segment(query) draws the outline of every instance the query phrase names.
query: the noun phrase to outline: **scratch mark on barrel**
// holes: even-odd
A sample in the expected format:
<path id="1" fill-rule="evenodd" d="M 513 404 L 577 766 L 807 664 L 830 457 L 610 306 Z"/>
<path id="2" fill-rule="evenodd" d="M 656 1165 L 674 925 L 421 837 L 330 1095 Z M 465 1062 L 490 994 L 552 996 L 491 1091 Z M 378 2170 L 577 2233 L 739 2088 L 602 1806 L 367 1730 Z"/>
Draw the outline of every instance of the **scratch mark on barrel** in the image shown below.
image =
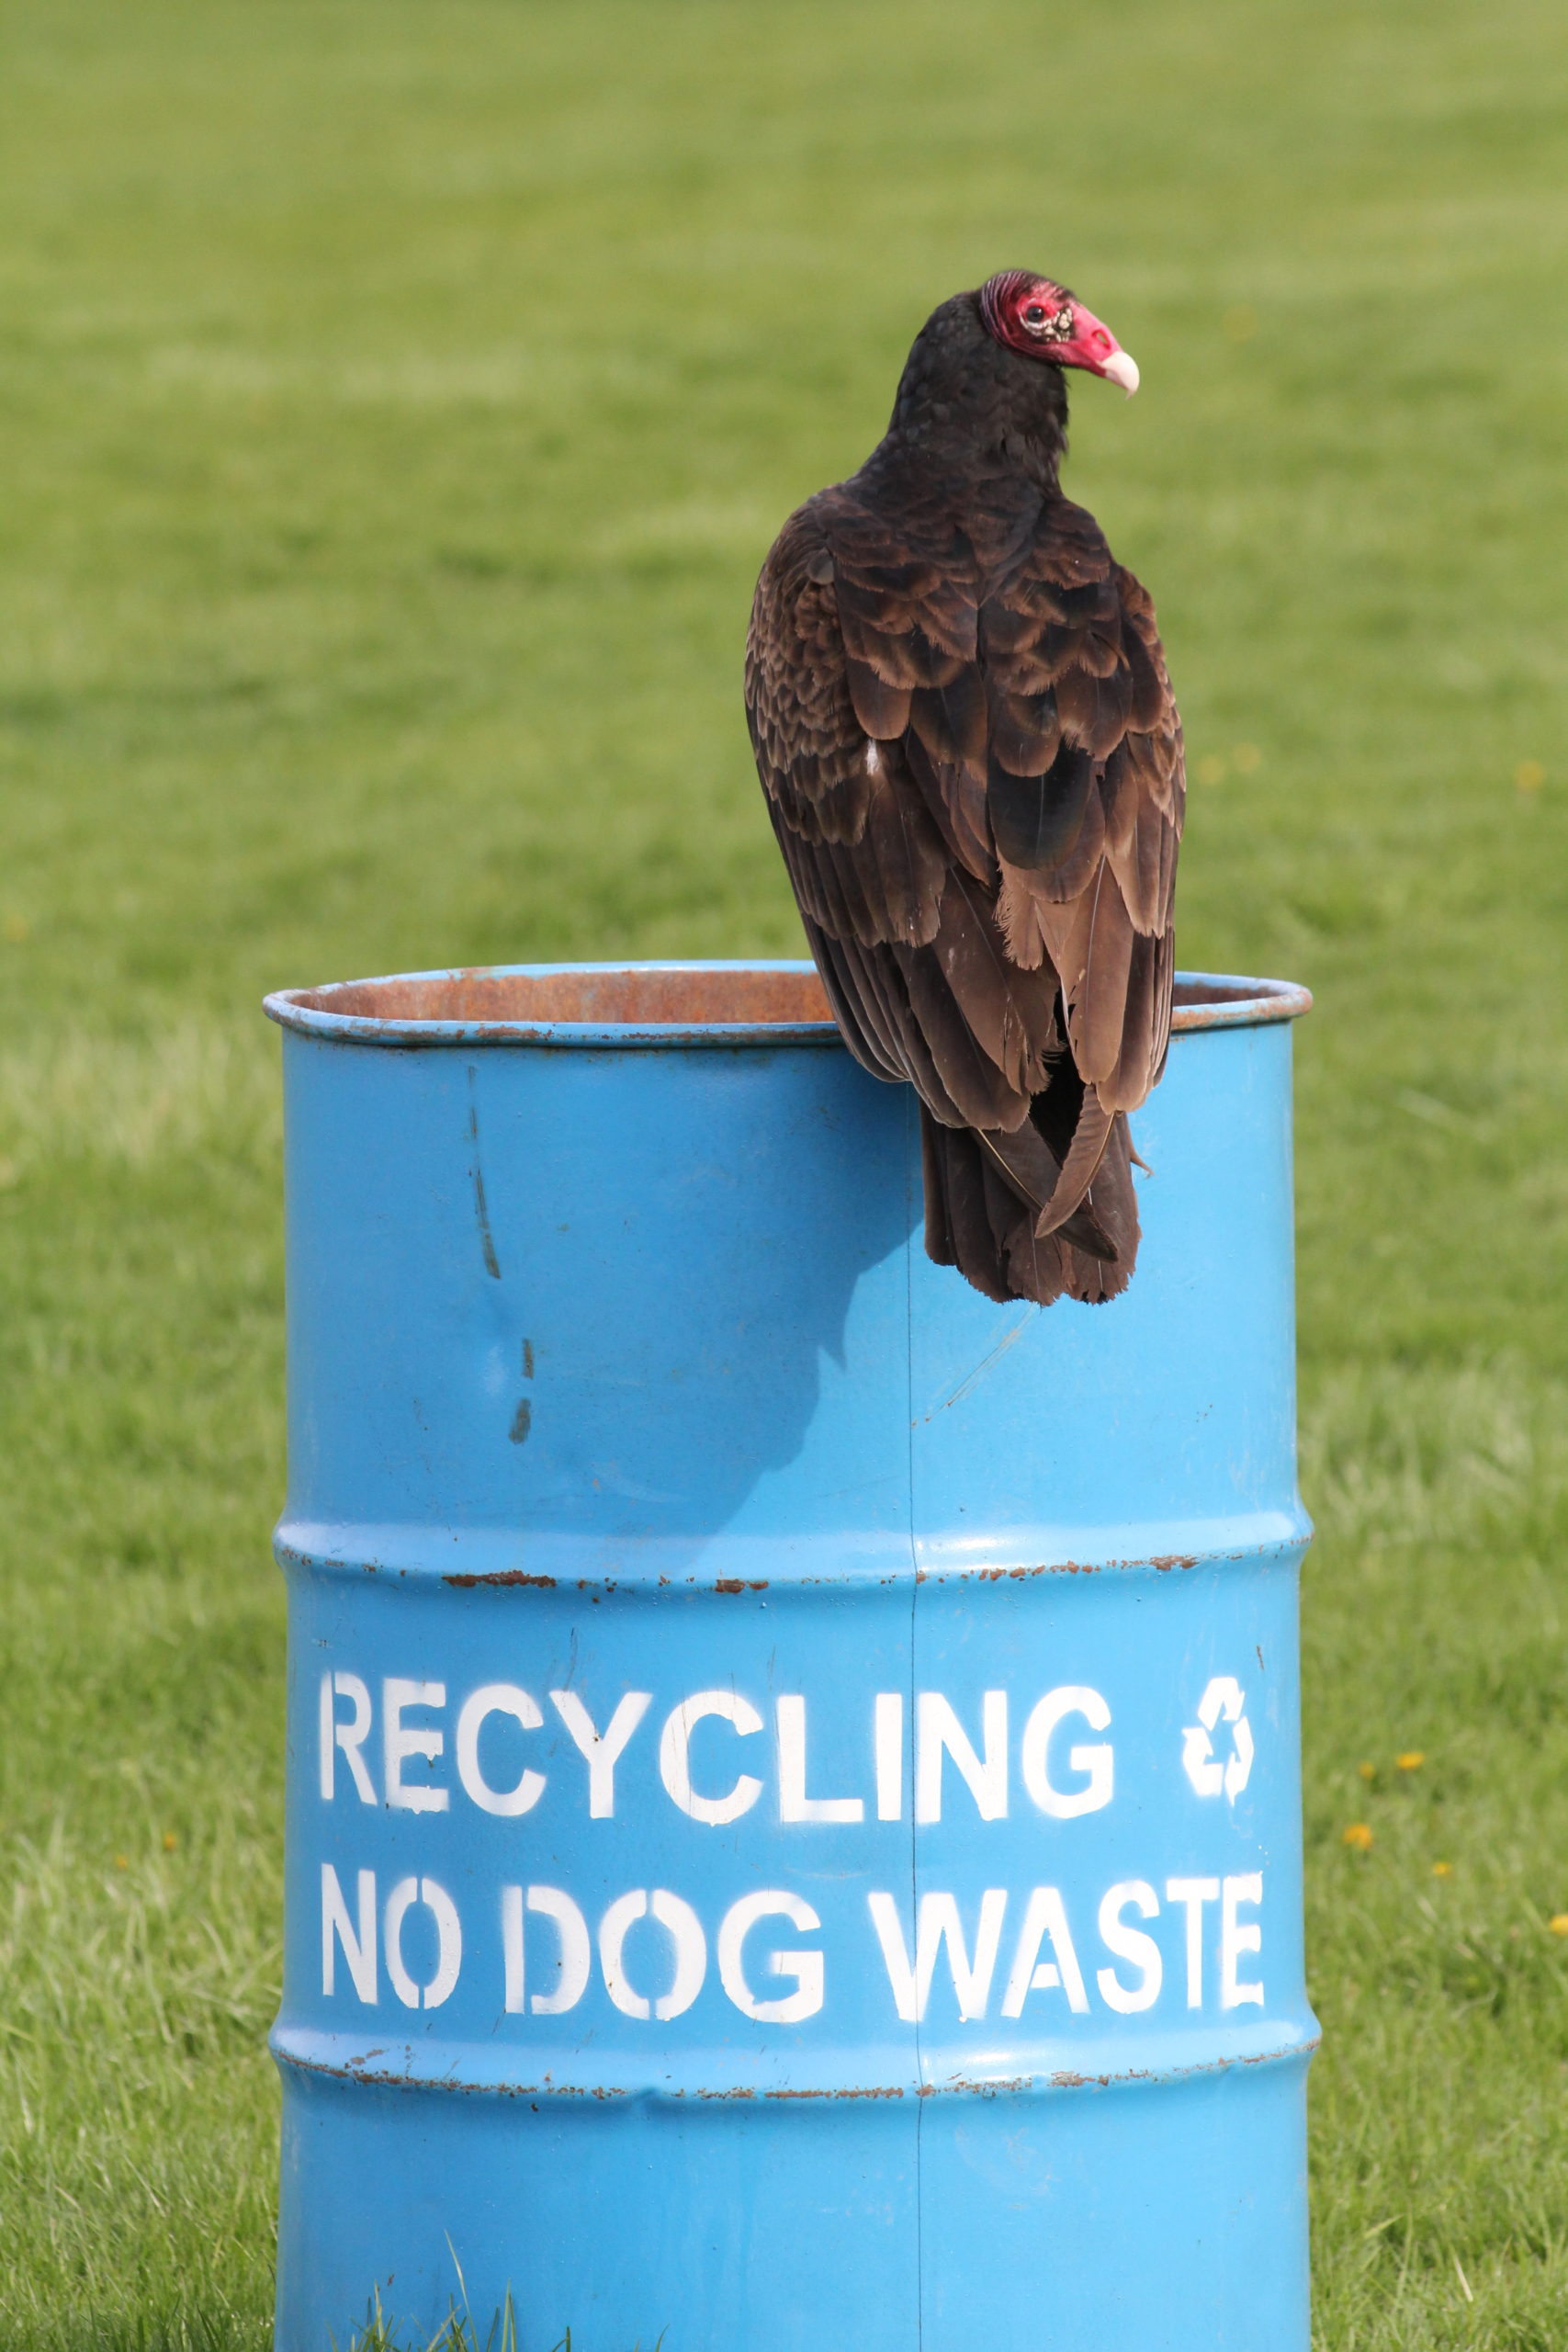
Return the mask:
<path id="1" fill-rule="evenodd" d="M 530 1400 L 524 1398 L 519 1402 L 509 1430 L 509 1436 L 512 1442 L 520 1444 L 525 1442 L 530 1433 L 532 1415 Z"/>
<path id="2" fill-rule="evenodd" d="M 501 1280 L 501 1272 L 489 1217 L 480 1161 L 478 1114 L 474 1092 L 477 1074 L 474 1065 L 468 1065 L 470 1099 L 468 1125 L 473 1149 L 471 1170 L 475 1202 L 475 1209 L 486 1271 L 494 1279 Z"/>
<path id="3" fill-rule="evenodd" d="M 988 1369 L 1021 1338 L 1039 1310 L 1035 1310 L 1026 1316 L 1001 1339 L 931 1413 L 923 1417 L 928 1421 L 935 1417 L 935 1412 L 949 1408 L 968 1395 Z"/>

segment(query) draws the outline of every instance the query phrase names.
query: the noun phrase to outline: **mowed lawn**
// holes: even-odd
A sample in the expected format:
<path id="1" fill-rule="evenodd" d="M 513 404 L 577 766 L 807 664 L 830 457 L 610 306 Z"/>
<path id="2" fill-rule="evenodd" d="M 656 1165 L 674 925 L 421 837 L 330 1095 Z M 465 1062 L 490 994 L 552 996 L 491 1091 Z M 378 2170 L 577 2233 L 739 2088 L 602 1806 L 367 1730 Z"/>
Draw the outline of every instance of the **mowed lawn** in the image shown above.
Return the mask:
<path id="1" fill-rule="evenodd" d="M 283 1487 L 277 1052 L 258 1004 L 265 988 L 453 961 L 797 950 L 799 932 L 751 773 L 738 687 L 752 577 L 785 511 L 856 464 L 880 431 L 907 342 L 936 299 L 1019 260 L 1066 277 L 1140 359 L 1141 398 L 1077 382 L 1071 483 L 1157 594 L 1194 775 L 1179 901 L 1183 962 L 1304 979 L 1318 1007 L 1298 1034 L 1303 1483 L 1320 1528 L 1305 1593 L 1310 1969 L 1325 2039 L 1313 2078 L 1316 2332 L 1331 2352 L 1559 2351 L 1568 2336 L 1568 1155 L 1567 356 L 1568 27 L 1555 0 L 1256 3 L 613 0 L 0 0 L 0 1352 L 5 1736 L 0 1743 L 0 2340 L 10 2352 L 225 2352 L 267 2340 L 277 2094 L 263 2045 L 278 1973 L 283 1609 L 266 1538 Z"/>

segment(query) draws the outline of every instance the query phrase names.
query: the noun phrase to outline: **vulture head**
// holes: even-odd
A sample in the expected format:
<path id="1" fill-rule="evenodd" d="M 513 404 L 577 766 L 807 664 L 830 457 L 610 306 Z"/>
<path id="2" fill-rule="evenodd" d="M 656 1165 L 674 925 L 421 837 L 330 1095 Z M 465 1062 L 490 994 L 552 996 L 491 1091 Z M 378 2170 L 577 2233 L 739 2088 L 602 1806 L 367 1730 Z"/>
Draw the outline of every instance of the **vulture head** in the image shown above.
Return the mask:
<path id="1" fill-rule="evenodd" d="M 1121 386 L 1129 396 L 1138 389 L 1139 370 L 1134 358 L 1121 347 L 1108 328 L 1064 287 L 1032 271 L 1014 269 L 995 274 L 979 291 L 980 316 L 991 338 L 1004 348 L 1031 358 L 1089 370 Z"/>

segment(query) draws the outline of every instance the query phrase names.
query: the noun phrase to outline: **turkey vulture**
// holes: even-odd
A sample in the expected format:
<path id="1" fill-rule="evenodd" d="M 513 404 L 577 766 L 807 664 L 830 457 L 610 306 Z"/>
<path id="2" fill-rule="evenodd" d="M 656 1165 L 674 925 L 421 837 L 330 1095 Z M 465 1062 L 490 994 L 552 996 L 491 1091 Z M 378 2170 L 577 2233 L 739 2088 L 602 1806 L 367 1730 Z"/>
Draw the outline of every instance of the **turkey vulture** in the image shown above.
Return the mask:
<path id="1" fill-rule="evenodd" d="M 1061 492 L 1070 366 L 1136 390 L 1136 365 L 1069 289 L 1032 271 L 1009 270 L 937 307 L 910 349 L 886 436 L 854 476 L 812 497 L 786 522 L 760 574 L 748 639 L 745 699 L 759 773 L 819 974 L 850 1050 L 878 1078 L 912 1082 L 920 1098 L 928 1252 L 993 1299 L 1103 1301 L 1126 1288 L 1139 1241 L 1127 1115 L 1158 1079 L 1168 1045 L 1173 977 L 1172 898 L 1184 803 L 1183 740 L 1148 594 L 1112 558 L 1095 519 Z"/>

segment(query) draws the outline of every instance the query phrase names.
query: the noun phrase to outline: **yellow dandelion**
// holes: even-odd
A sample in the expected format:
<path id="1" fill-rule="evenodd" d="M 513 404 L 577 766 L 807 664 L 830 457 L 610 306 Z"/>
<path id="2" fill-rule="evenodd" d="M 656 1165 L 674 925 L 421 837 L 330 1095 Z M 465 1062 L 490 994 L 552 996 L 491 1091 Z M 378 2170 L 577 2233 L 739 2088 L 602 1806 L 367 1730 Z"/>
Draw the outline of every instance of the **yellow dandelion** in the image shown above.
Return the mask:
<path id="1" fill-rule="evenodd" d="M 1374 1832 L 1367 1823 L 1357 1822 L 1347 1826 L 1342 1833 L 1343 1843 L 1348 1847 L 1363 1853 L 1371 1849 L 1374 1842 Z"/>
<path id="2" fill-rule="evenodd" d="M 1438 1860 L 1432 1865 L 1432 1876 L 1439 1878 L 1447 1878 L 1452 1874 L 1453 1865 L 1446 1860 Z"/>
<path id="3" fill-rule="evenodd" d="M 1548 1922 L 1551 1932 L 1560 1937 L 1568 1937 L 1568 1913 L 1560 1913 L 1553 1916 Z"/>
<path id="4" fill-rule="evenodd" d="M 178 1842 L 176 1834 L 172 1831 L 168 1831 L 164 1834 L 163 1840 L 164 1849 L 167 1852 L 172 1852 L 176 1849 Z"/>
<path id="5" fill-rule="evenodd" d="M 1242 742 L 1234 747 L 1232 756 L 1234 763 L 1238 772 L 1244 775 L 1250 775 L 1257 772 L 1262 763 L 1262 752 L 1255 743 Z"/>
<path id="6" fill-rule="evenodd" d="M 1371 1762 L 1363 1761 L 1357 1768 L 1359 1776 L 1363 1781 L 1371 1782 L 1376 1777 L 1376 1766 Z"/>
<path id="7" fill-rule="evenodd" d="M 1407 1772 L 1419 1769 L 1426 1761 L 1425 1751 L 1412 1750 L 1400 1753 L 1395 1759 L 1399 1770 Z"/>
<path id="8" fill-rule="evenodd" d="M 20 944 L 26 941 L 30 933 L 30 924 L 26 917 L 18 913 L 11 912 L 5 917 L 3 925 L 4 934 L 6 940 L 14 944 Z"/>
<path id="9" fill-rule="evenodd" d="M 1543 763 L 1534 759 L 1528 759 L 1519 763 L 1515 771 L 1516 785 L 1522 793 L 1534 793 L 1545 784 L 1546 773 Z"/>
<path id="10" fill-rule="evenodd" d="M 1224 759 L 1218 755 L 1211 753 L 1199 760 L 1196 766 L 1196 773 L 1199 780 L 1205 785 L 1213 785 L 1223 781 L 1226 773 L 1226 764 Z"/>
<path id="11" fill-rule="evenodd" d="M 114 1868 L 120 1871 L 128 1870 L 129 1865 L 128 1859 L 123 1853 L 113 1856 Z"/>

